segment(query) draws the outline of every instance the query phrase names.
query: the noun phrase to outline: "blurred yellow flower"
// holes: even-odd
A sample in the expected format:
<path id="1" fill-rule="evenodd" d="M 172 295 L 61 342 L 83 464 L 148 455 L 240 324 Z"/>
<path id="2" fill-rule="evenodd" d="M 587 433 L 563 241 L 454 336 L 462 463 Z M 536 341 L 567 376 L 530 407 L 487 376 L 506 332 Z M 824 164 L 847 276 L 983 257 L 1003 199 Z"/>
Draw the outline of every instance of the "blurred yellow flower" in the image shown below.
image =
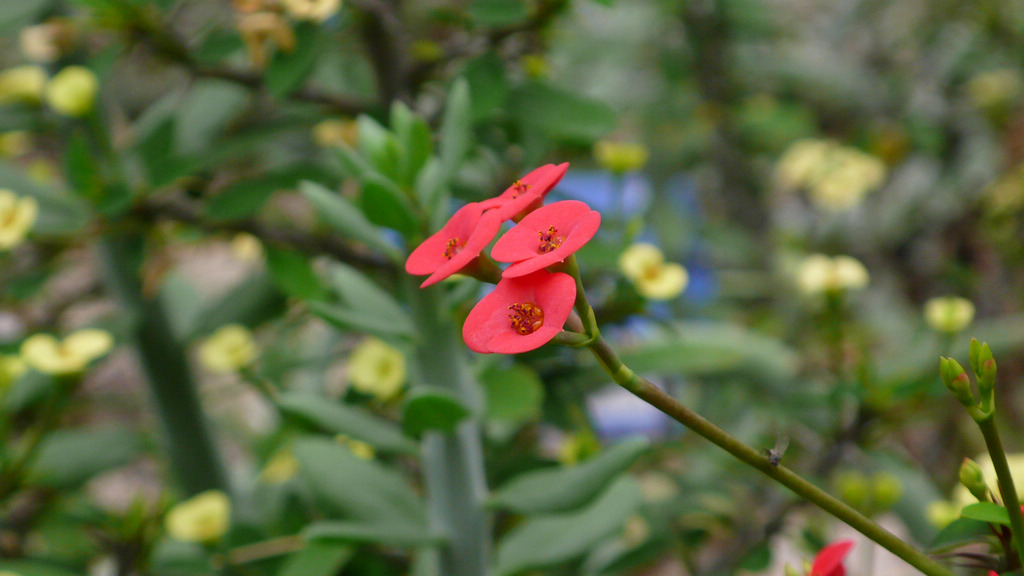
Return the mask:
<path id="1" fill-rule="evenodd" d="M 47 64 L 55 62 L 63 55 L 71 51 L 78 37 L 78 33 L 71 19 L 63 17 L 52 17 L 44 23 L 23 27 L 19 35 L 19 47 L 22 53 L 31 61 Z"/>
<path id="2" fill-rule="evenodd" d="M 0 188 L 0 250 L 8 250 L 23 242 L 29 232 L 35 224 L 38 213 L 38 204 L 34 198 L 27 196 L 20 197 L 10 190 Z"/>
<path id="3" fill-rule="evenodd" d="M 639 143 L 609 141 L 611 140 L 600 140 L 594 146 L 593 154 L 599 165 L 608 171 L 618 174 L 639 170 L 646 165 L 649 155 L 647 147 Z"/>
<path id="4" fill-rule="evenodd" d="M 685 289 L 688 283 L 688 275 L 684 267 L 678 264 L 664 261 L 664 255 L 658 247 L 647 243 L 637 243 L 628 247 L 620 256 L 618 262 L 619 267 L 623 274 L 633 282 L 638 292 L 646 298 L 654 300 L 668 300 L 679 296 Z"/>
<path id="5" fill-rule="evenodd" d="M 269 11 L 258 11 L 250 13 L 243 13 L 238 17 L 237 27 L 252 63 L 256 68 L 263 68 L 267 62 L 270 40 L 274 43 L 278 49 L 284 52 L 293 52 L 296 41 L 294 31 L 289 23 L 278 13 Z"/>
<path id="6" fill-rule="evenodd" d="M 797 273 L 797 283 L 802 292 L 808 295 L 814 295 L 864 289 L 869 283 L 869 274 L 865 267 L 857 260 L 848 256 L 841 256 L 831 257 L 821 254 L 814 254 L 806 258 L 801 264 Z"/>
<path id="7" fill-rule="evenodd" d="M 31 148 L 31 141 L 30 134 L 25 131 L 11 131 L 0 134 L 0 157 L 14 158 L 26 154 Z"/>
<path id="8" fill-rule="evenodd" d="M 370 337 L 366 339 L 357 346 L 350 355 L 348 376 L 353 388 L 359 392 L 373 396 L 383 401 L 391 399 L 400 392 L 406 379 L 406 363 L 404 355 L 397 349 L 378 339 Z"/>
<path id="9" fill-rule="evenodd" d="M 262 244 L 256 236 L 248 233 L 238 233 L 231 239 L 231 250 L 234 256 L 239 260 L 248 263 L 257 263 L 263 260 L 263 249 Z"/>
<path id="10" fill-rule="evenodd" d="M 172 538 L 181 541 L 203 543 L 213 543 L 219 541 L 227 531 L 230 524 L 231 504 L 227 494 L 217 490 L 211 490 L 199 494 L 176 505 L 168 513 L 165 519 L 165 529 Z"/>
<path id="11" fill-rule="evenodd" d="M 356 122 L 350 120 L 334 119 L 327 119 L 320 122 L 313 127 L 313 136 L 314 140 L 318 146 L 326 148 L 343 144 L 353 147 L 357 145 L 359 140 L 358 128 Z"/>
<path id="12" fill-rule="evenodd" d="M 236 372 L 252 363 L 258 355 L 258 349 L 250 331 L 244 326 L 237 324 L 230 324 L 220 328 L 199 344 L 199 359 L 203 366 L 211 372 L 218 373 L 229 373 Z"/>
<path id="13" fill-rule="evenodd" d="M 0 355 L 0 396 L 27 370 L 27 366 L 18 355 Z"/>
<path id="14" fill-rule="evenodd" d="M 543 55 L 537 54 L 526 54 L 520 58 L 520 64 L 529 78 L 536 79 L 547 78 L 550 74 L 550 66 L 548 61 Z"/>
<path id="15" fill-rule="evenodd" d="M 976 107 L 984 109 L 998 108 L 1010 105 L 1017 100 L 1024 90 L 1024 82 L 1021 77 L 1015 70 L 1007 68 L 983 72 L 976 75 L 969 80 L 966 87 L 969 98 Z"/>
<path id="16" fill-rule="evenodd" d="M 286 12 L 294 18 L 301 20 L 309 20 L 321 22 L 333 15 L 340 8 L 341 0 L 280 0 Z"/>
<path id="17" fill-rule="evenodd" d="M 39 65 L 20 65 L 0 72 L 0 104 L 21 103 L 37 104 L 41 101 L 47 80 L 47 72 Z"/>
<path id="18" fill-rule="evenodd" d="M 65 375 L 83 372 L 91 362 L 105 355 L 113 348 L 114 340 L 109 332 L 99 329 L 84 329 L 73 332 L 62 340 L 57 340 L 54 336 L 47 334 L 35 334 L 26 339 L 22 344 L 20 350 L 20 357 L 25 364 L 39 372 L 52 375 Z"/>
<path id="19" fill-rule="evenodd" d="M 365 442 L 351 438 L 347 435 L 341 434 L 336 437 L 337 442 L 347 448 L 356 456 L 365 460 L 371 460 L 375 458 L 376 452 L 373 446 Z"/>
<path id="20" fill-rule="evenodd" d="M 939 529 L 943 528 L 958 518 L 959 518 L 961 507 L 947 501 L 941 500 L 937 500 L 929 503 L 926 508 L 926 516 L 931 524 Z"/>
<path id="21" fill-rule="evenodd" d="M 928 326 L 935 331 L 952 334 L 960 332 L 971 323 L 975 315 L 975 307 L 971 301 L 963 298 L 951 296 L 933 298 L 927 301 L 924 306 L 924 317 Z"/>
<path id="22" fill-rule="evenodd" d="M 66 67 L 59 72 L 45 85 L 45 98 L 49 106 L 60 114 L 72 117 L 80 117 L 85 115 L 93 109 L 99 88 L 99 82 L 94 72 L 86 67 L 74 65 Z"/>
<path id="23" fill-rule="evenodd" d="M 867 194 L 881 186 L 887 177 L 886 165 L 879 158 L 831 140 L 805 139 L 794 143 L 784 152 L 776 167 L 776 180 L 785 188 L 808 190 L 810 200 L 823 209 L 834 211 L 844 211 L 859 205 Z"/>
<path id="24" fill-rule="evenodd" d="M 295 477 L 299 469 L 299 462 L 289 450 L 280 450 L 271 457 L 259 475 L 259 479 L 266 484 L 276 485 L 283 484 Z"/>

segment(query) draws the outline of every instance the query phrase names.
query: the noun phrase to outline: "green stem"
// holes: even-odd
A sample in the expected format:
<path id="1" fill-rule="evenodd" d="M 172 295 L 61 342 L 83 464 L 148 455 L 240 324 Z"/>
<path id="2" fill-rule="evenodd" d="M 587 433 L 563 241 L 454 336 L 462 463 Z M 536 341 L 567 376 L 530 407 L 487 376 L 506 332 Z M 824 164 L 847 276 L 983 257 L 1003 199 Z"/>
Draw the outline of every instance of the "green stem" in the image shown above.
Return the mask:
<path id="1" fill-rule="evenodd" d="M 228 486 L 221 463 L 206 424 L 184 347 L 175 337 L 159 299 L 144 297 L 137 273 L 135 250 L 142 242 L 141 237 L 110 237 L 101 243 L 101 253 L 106 272 L 105 277 L 115 295 L 131 318 L 135 345 L 167 438 L 172 467 L 188 494 L 193 494 L 212 489 L 226 490 Z"/>
<path id="2" fill-rule="evenodd" d="M 1017 555 L 1024 554 L 1024 517 L 1021 513 L 1021 506 L 998 431 L 996 427 L 994 417 L 990 414 L 988 417 L 977 421 L 985 441 L 989 453 L 992 459 L 998 480 L 999 489 L 1005 506 L 1008 510 L 1013 538 L 1017 548 Z M 1007 549 L 1007 556 L 1013 557 L 1012 551 Z"/>
<path id="3" fill-rule="evenodd" d="M 763 453 L 747 445 L 680 403 L 647 380 L 637 375 L 618 358 L 604 339 L 599 337 L 590 346 L 591 350 L 616 383 L 719 447 L 746 464 L 756 469 L 850 526 L 929 576 L 953 576 L 952 572 L 849 506 L 838 500 L 784 466 L 772 464 Z"/>
<path id="4" fill-rule="evenodd" d="M 491 518 L 484 504 L 488 498 L 479 420 L 470 417 L 460 425 L 455 434 L 428 433 L 423 436 L 422 461 L 433 527 L 448 535 L 448 539 L 440 551 L 440 573 L 449 576 L 478 576 L 488 572 L 491 553 Z M 412 277 L 403 277 L 414 315 L 418 333 L 423 337 L 416 347 L 414 359 L 419 384 L 444 388 L 455 394 L 473 413 L 478 413 L 482 402 L 481 392 L 467 376 L 462 360 L 464 349 L 455 326 L 451 323 L 442 299 L 444 286 L 434 286 L 420 291 Z"/>

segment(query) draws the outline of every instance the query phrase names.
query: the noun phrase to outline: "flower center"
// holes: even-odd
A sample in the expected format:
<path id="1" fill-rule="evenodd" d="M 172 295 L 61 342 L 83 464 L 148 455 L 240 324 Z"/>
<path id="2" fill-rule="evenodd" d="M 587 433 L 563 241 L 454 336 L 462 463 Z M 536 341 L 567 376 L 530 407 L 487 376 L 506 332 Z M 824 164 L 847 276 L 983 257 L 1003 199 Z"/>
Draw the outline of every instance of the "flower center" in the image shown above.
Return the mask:
<path id="1" fill-rule="evenodd" d="M 560 236 L 556 236 L 557 230 L 555 226 L 550 226 L 547 231 L 539 231 L 540 243 L 538 250 L 539 253 L 543 254 L 551 252 L 559 248 L 564 240 L 564 237 Z"/>
<path id="2" fill-rule="evenodd" d="M 526 302 L 524 303 L 515 303 L 507 307 L 510 312 L 508 316 L 512 329 L 521 335 L 530 335 L 543 326 L 544 316 L 542 309 L 532 302 Z"/>
<path id="3" fill-rule="evenodd" d="M 524 183 L 520 180 L 515 180 L 512 186 L 512 193 L 511 197 L 514 199 L 525 193 L 531 185 Z"/>
<path id="4" fill-rule="evenodd" d="M 447 243 L 443 255 L 449 260 L 453 258 L 457 254 L 461 251 L 462 247 L 459 237 L 454 237 L 449 239 Z"/>

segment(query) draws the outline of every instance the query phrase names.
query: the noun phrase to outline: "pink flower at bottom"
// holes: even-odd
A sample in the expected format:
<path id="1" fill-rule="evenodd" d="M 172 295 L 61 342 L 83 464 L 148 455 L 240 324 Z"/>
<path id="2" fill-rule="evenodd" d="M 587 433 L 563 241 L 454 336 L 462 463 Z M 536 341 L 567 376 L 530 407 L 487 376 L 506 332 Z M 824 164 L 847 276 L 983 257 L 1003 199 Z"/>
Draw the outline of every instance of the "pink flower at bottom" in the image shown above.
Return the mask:
<path id="1" fill-rule="evenodd" d="M 465 342 L 471 350 L 482 353 L 520 353 L 536 349 L 548 342 L 561 331 L 573 307 L 576 296 L 576 282 L 569 274 L 541 271 L 515 278 L 502 278 L 493 291 L 482 299 L 470 312 L 464 324 L 463 335 Z"/>
<path id="2" fill-rule="evenodd" d="M 516 181 L 498 196 L 481 202 L 485 210 L 492 210 L 503 220 L 520 219 L 528 213 L 541 205 L 546 194 L 557 185 L 567 171 L 569 164 L 563 163 L 558 165 L 548 164 L 535 169 Z"/>
<path id="3" fill-rule="evenodd" d="M 530 213 L 496 242 L 490 254 L 497 261 L 514 263 L 504 271 L 503 276 L 507 278 L 521 276 L 563 261 L 586 244 L 596 233 L 600 225 L 600 214 L 581 201 L 569 200 L 545 205 Z"/>
<path id="4" fill-rule="evenodd" d="M 815 558 L 808 576 L 845 576 L 846 572 L 845 567 L 842 562 L 854 545 L 853 540 L 842 540 L 827 546 L 820 551 Z"/>
<path id="5" fill-rule="evenodd" d="M 485 214 L 483 206 L 479 203 L 470 203 L 458 210 L 439 231 L 422 242 L 408 257 L 405 268 L 408 273 L 416 275 L 431 275 L 420 285 L 423 289 L 472 265 L 484 249 L 497 234 L 503 221 L 496 215 Z"/>

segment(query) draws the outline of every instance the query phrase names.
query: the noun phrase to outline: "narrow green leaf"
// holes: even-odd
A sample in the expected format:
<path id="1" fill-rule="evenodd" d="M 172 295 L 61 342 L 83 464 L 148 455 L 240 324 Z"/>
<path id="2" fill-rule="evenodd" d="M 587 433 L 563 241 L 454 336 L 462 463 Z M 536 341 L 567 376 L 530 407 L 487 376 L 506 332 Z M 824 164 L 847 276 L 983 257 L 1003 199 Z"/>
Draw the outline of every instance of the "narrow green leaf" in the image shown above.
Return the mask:
<path id="1" fill-rule="evenodd" d="M 267 90 L 271 95 L 279 97 L 287 94 L 300 85 L 313 69 L 317 59 L 326 43 L 327 37 L 322 31 L 319 25 L 306 22 L 295 27 L 296 44 L 293 50 L 286 52 L 278 49 L 266 70 L 264 78 Z"/>
<path id="2" fill-rule="evenodd" d="M 387 227 L 398 231 L 408 238 L 418 231 L 418 219 L 412 204 L 404 192 L 393 182 L 380 174 L 368 174 L 361 181 L 361 192 L 357 202 L 359 206 L 370 221 L 378 225 Z"/>
<path id="3" fill-rule="evenodd" d="M 313 269 L 308 257 L 292 251 L 270 248 L 266 248 L 267 265 L 274 283 L 288 294 L 300 300 L 321 300 L 325 298 L 327 293 Z"/>
<path id="4" fill-rule="evenodd" d="M 311 301 L 307 303 L 312 312 L 324 320 L 341 329 L 369 333 L 385 340 L 396 339 L 413 340 L 416 336 L 415 331 L 409 326 L 394 325 L 385 317 L 373 312 L 346 307 L 319 301 Z"/>
<path id="5" fill-rule="evenodd" d="M 448 200 L 450 192 L 447 186 L 447 178 L 440 160 L 435 157 L 431 157 L 417 177 L 414 188 L 418 199 L 430 218 L 430 229 L 439 229 L 448 217 Z"/>
<path id="6" fill-rule="evenodd" d="M 498 545 L 495 575 L 500 576 L 512 576 L 525 570 L 558 564 L 581 556 L 606 537 L 622 527 L 626 521 L 640 506 L 642 497 L 639 487 L 633 479 L 624 476 L 610 486 L 599 498 L 586 508 L 574 513 L 532 517 L 509 532 Z"/>
<path id="7" fill-rule="evenodd" d="M 402 307 L 390 294 L 369 278 L 354 268 L 336 261 L 330 268 L 328 274 L 328 280 L 331 286 L 342 302 L 352 309 L 369 313 L 380 317 L 392 325 L 391 330 L 396 333 L 405 333 L 414 331 L 412 321 Z"/>
<path id="8" fill-rule="evenodd" d="M 212 219 L 221 221 L 242 219 L 250 216 L 260 209 L 276 191 L 294 189 L 302 181 L 314 179 L 318 176 L 322 179 L 326 178 L 321 169 L 315 165 L 303 164 L 290 166 L 284 169 L 236 182 L 226 187 L 210 200 L 206 208 L 207 215 Z"/>
<path id="9" fill-rule="evenodd" d="M 507 368 L 492 368 L 482 373 L 480 379 L 486 394 L 486 414 L 488 419 L 514 423 L 518 423 L 539 417 L 544 397 L 544 387 L 535 371 L 524 366 L 516 365 Z"/>
<path id="10" fill-rule="evenodd" d="M 319 541 L 313 541 L 307 537 L 307 543 L 305 547 L 287 557 L 275 576 L 336 576 L 356 552 L 356 547 L 347 544 L 335 542 L 329 540 Z"/>
<path id="11" fill-rule="evenodd" d="M 141 451 L 141 440 L 138 434 L 122 426 L 96 426 L 88 429 L 60 430 L 52 432 L 46 436 L 33 463 L 31 471 L 33 482 L 46 486 L 61 489 L 71 489 L 79 486 L 100 472 L 126 464 L 132 461 Z"/>
<path id="12" fill-rule="evenodd" d="M 453 433 L 460 422 L 470 415 L 470 411 L 455 397 L 445 390 L 432 387 L 420 386 L 415 389 L 410 394 L 403 411 L 402 428 L 407 435 L 418 438 L 426 431 L 436 431 L 448 434 Z"/>
<path id="13" fill-rule="evenodd" d="M 433 148 L 432 134 L 428 125 L 425 120 L 414 113 L 403 102 L 397 101 L 392 105 L 391 120 L 392 129 L 398 140 L 402 153 L 401 173 L 402 177 L 400 181 L 404 188 L 411 189 L 418 175 L 432 154 Z"/>
<path id="14" fill-rule="evenodd" d="M 90 146 L 83 130 L 75 130 L 67 141 L 64 157 L 64 167 L 68 183 L 73 193 L 95 204 L 100 199 L 102 186 L 99 169 L 91 153 Z"/>
<path id="15" fill-rule="evenodd" d="M 976 520 L 993 524 L 1010 525 L 1010 519 L 1006 508 L 1000 505 L 989 502 L 978 502 L 965 506 L 961 511 L 961 517 Z"/>
<path id="16" fill-rule="evenodd" d="M 252 274 L 240 282 L 219 298 L 204 305 L 193 332 L 189 334 L 189 338 L 202 334 L 209 333 L 227 324 L 240 323 L 249 326 L 254 326 L 278 314 L 283 310 L 286 300 L 281 292 L 265 272 L 260 271 Z"/>
<path id="17" fill-rule="evenodd" d="M 397 425 L 374 416 L 363 410 L 310 394 L 294 392 L 286 392 L 278 399 L 277 404 L 282 413 L 330 434 L 343 434 L 372 445 L 378 451 L 391 453 L 414 454 L 419 450 L 417 444 L 404 436 Z"/>
<path id="18" fill-rule="evenodd" d="M 363 157 L 367 159 L 375 171 L 392 179 L 400 179 L 401 174 L 400 163 L 400 153 L 398 141 L 389 131 L 369 116 L 363 115 L 356 120 L 359 130 L 359 150 Z"/>
<path id="19" fill-rule="evenodd" d="M 615 111 L 605 104 L 572 91 L 541 82 L 528 82 L 508 92 L 507 110 L 520 124 L 528 128 L 537 130 L 555 139 L 588 144 L 614 129 L 618 120 Z"/>
<path id="20" fill-rule="evenodd" d="M 490 504 L 495 507 L 510 509 L 522 513 L 555 512 L 574 509 L 587 503 L 607 486 L 621 476 L 649 446 L 649 440 L 641 437 L 631 437 L 617 444 L 598 456 L 575 466 L 540 470 L 521 474 L 502 486 L 492 496 Z"/>
<path id="21" fill-rule="evenodd" d="M 470 61 L 465 66 L 463 74 L 469 85 L 471 96 L 472 120 L 477 121 L 487 119 L 499 114 L 504 108 L 506 100 L 508 89 L 504 63 L 496 53 L 490 51 Z"/>
<path id="22" fill-rule="evenodd" d="M 411 530 L 426 531 L 426 511 L 423 503 L 397 472 L 376 462 L 359 458 L 333 440 L 305 438 L 295 442 L 293 449 L 300 466 L 300 474 L 323 507 L 324 512 L 338 517 L 374 522 L 385 522 L 406 526 Z"/>
<path id="23" fill-rule="evenodd" d="M 961 517 L 950 523 L 939 532 L 932 541 L 929 547 L 929 552 L 935 553 L 959 547 L 970 543 L 982 541 L 992 535 L 991 527 L 985 522 L 965 517 Z"/>
<path id="24" fill-rule="evenodd" d="M 381 522 L 336 521 L 319 521 L 309 525 L 303 532 L 306 539 L 314 543 L 323 542 L 358 543 L 372 543 L 393 547 L 410 548 L 439 545 L 445 540 L 437 535 L 418 527 L 414 527 L 407 524 L 392 524 Z"/>
<path id="25" fill-rule="evenodd" d="M 350 202 L 339 195 L 316 183 L 305 180 L 300 186 L 300 190 L 313 204 L 322 218 L 331 226 L 348 237 L 380 251 L 397 263 L 401 263 L 404 259 L 399 251 L 384 238 L 373 224 L 367 220 L 361 211 Z"/>
<path id="26" fill-rule="evenodd" d="M 440 130 L 440 157 L 442 172 L 449 181 L 459 169 L 472 146 L 473 140 L 471 117 L 472 108 L 468 83 L 465 79 L 460 77 L 453 82 L 448 98 Z"/>

